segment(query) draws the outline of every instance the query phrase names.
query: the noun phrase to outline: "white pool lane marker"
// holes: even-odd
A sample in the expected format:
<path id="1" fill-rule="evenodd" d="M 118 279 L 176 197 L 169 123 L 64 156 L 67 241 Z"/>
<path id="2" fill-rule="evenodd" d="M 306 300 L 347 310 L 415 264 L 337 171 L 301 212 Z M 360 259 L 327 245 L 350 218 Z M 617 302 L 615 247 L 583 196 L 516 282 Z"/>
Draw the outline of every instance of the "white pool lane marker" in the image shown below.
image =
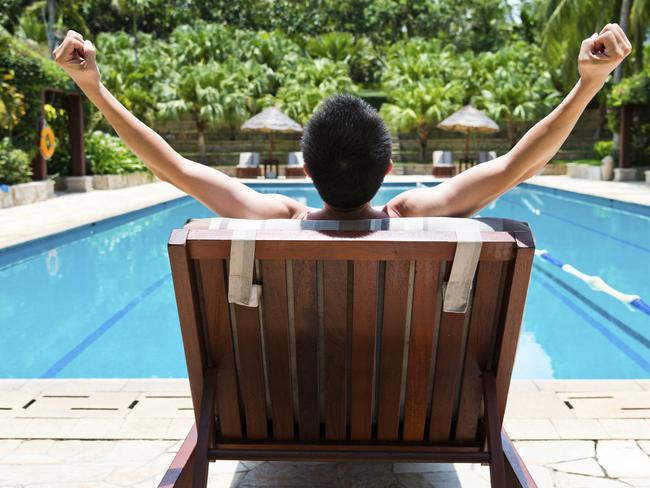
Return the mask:
<path id="1" fill-rule="evenodd" d="M 618 300 L 633 309 L 638 310 L 650 316 L 650 305 L 642 299 L 639 295 L 627 294 L 620 291 L 614 288 L 607 283 L 599 276 L 589 275 L 582 272 L 571 265 L 564 263 L 552 255 L 546 250 L 535 250 L 535 255 L 546 262 L 581 280 L 591 287 L 592 290 L 604 293 Z"/>

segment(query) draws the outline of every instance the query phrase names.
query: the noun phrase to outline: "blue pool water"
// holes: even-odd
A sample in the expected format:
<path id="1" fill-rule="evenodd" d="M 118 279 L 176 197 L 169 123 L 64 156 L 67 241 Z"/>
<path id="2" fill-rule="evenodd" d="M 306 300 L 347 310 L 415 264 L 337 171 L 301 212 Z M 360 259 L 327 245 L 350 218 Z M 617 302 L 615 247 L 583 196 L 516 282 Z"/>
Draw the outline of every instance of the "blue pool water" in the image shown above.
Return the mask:
<path id="1" fill-rule="evenodd" d="M 186 198 L 164 205 L 0 252 L 0 378 L 71 377 L 184 377 L 186 372 L 166 249 L 170 229 L 181 227 L 189 217 L 206 217 L 212 214 L 196 201 Z M 650 316 L 594 290 L 581 281 L 536 256 L 514 376 L 524 378 L 650 378 Z M 507 193 L 479 215 L 497 216 L 529 221 L 535 233 L 538 249 L 548 250 L 553 257 L 591 275 L 599 275 L 614 288 L 650 300 L 650 209 L 524 185 Z M 275 185 L 255 185 L 262 192 L 282 192 L 316 207 L 322 203 L 313 187 L 305 184 Z M 373 203 L 380 205 L 413 185 L 385 184 Z"/>

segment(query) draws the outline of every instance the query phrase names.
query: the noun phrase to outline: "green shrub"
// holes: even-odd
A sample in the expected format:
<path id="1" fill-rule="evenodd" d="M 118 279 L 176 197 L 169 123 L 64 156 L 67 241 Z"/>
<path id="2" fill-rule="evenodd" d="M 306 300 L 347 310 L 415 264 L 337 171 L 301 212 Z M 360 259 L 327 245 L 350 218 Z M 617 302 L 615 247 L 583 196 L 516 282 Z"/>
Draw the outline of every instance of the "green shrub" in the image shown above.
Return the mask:
<path id="1" fill-rule="evenodd" d="M 608 140 L 606 141 L 599 141 L 594 144 L 594 151 L 597 157 L 601 159 L 612 154 L 613 150 L 613 141 Z"/>
<path id="2" fill-rule="evenodd" d="M 51 60 L 40 53 L 41 48 L 35 44 L 12 37 L 3 29 L 0 29 L 0 63 L 1 71 L 11 74 L 11 80 L 6 81 L 16 88 L 17 92 L 16 96 L 20 96 L 24 102 L 24 112 L 9 129 L 0 128 L 0 136 L 10 136 L 14 146 L 28 152 L 30 157 L 35 156 L 36 150 L 34 142 L 37 137 L 36 129 L 41 115 L 41 93 L 46 88 L 54 88 L 69 92 L 78 92 L 70 78 Z"/>
<path id="3" fill-rule="evenodd" d="M 5 138 L 0 141 L 0 183 L 11 185 L 30 181 L 32 173 L 30 158 L 26 152 L 15 148 L 12 144 L 10 138 Z"/>
<path id="4" fill-rule="evenodd" d="M 85 150 L 86 160 L 92 173 L 96 175 L 133 173 L 134 172 L 147 171 L 146 166 L 123 144 L 119 138 L 99 131 L 95 131 L 85 137 Z"/>

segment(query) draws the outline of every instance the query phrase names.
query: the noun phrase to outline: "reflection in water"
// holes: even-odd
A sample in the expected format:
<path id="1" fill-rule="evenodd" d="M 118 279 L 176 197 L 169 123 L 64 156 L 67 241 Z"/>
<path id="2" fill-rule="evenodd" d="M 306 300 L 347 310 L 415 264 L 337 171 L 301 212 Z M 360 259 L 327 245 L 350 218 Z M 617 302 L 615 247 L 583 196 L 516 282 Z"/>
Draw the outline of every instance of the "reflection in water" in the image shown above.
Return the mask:
<path id="1" fill-rule="evenodd" d="M 518 378 L 533 379 L 554 378 L 553 368 L 550 356 L 545 351 L 537 341 L 533 333 L 526 331 L 522 331 L 519 341 L 515 362 L 513 377 Z"/>
<path id="2" fill-rule="evenodd" d="M 532 213 L 537 216 L 541 214 L 540 210 L 535 207 L 527 198 L 522 197 L 522 201 L 524 204 L 528 209 Z"/>
<path id="3" fill-rule="evenodd" d="M 59 273 L 60 267 L 59 257 L 57 249 L 52 249 L 47 253 L 45 262 L 47 271 L 49 276 L 54 277 Z"/>

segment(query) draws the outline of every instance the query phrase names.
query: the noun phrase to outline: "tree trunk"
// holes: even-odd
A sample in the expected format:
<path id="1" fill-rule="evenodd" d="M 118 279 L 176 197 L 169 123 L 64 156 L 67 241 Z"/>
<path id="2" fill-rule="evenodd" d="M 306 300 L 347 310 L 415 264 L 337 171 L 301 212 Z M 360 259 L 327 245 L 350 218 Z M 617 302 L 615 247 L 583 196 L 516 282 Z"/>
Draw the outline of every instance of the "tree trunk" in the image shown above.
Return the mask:
<path id="1" fill-rule="evenodd" d="M 46 32 L 49 52 L 52 53 L 56 47 L 56 41 L 55 37 L 54 28 L 56 8 L 55 0 L 47 0 L 47 27 Z"/>
<path id="2" fill-rule="evenodd" d="M 139 47 L 138 43 L 137 18 L 137 14 L 134 9 L 132 16 L 132 31 L 134 50 L 134 61 L 136 68 L 139 64 L 139 58 L 138 51 Z"/>
<path id="3" fill-rule="evenodd" d="M 634 42 L 635 44 L 634 48 L 635 66 L 635 73 L 643 72 L 644 62 L 644 34 L 645 30 L 638 26 L 637 31 Z"/>
<path id="4" fill-rule="evenodd" d="M 619 24 L 623 31 L 627 34 L 630 14 L 633 0 L 622 0 L 620 12 Z M 616 154 L 620 154 L 620 145 L 621 137 L 624 139 L 628 137 L 627 134 L 619 134 L 615 132 L 613 136 L 613 141 L 614 151 Z M 614 73 L 614 77 L 613 79 L 614 83 L 619 83 L 623 77 L 623 73 L 624 61 L 616 67 Z M 624 160 L 623 162 L 619 156 L 619 167 L 624 167 Z M 627 126 L 625 130 L 630 130 Z M 620 110 L 622 117 L 622 109 L 621 112 Z"/>
<path id="5" fill-rule="evenodd" d="M 627 34 L 628 30 L 629 21 L 632 5 L 633 0 L 622 0 L 620 12 L 619 24 L 622 30 Z M 614 82 L 616 83 L 620 82 L 623 76 L 623 70 L 624 62 L 623 62 L 616 67 L 614 74 Z"/>
<path id="6" fill-rule="evenodd" d="M 515 145 L 517 141 L 518 130 L 517 129 L 517 125 L 515 122 L 511 121 L 507 121 L 506 126 L 507 124 L 507 134 L 510 145 L 510 149 L 512 149 Z"/>
<path id="7" fill-rule="evenodd" d="M 429 133 L 429 129 L 426 127 L 420 126 L 417 131 L 419 139 L 420 145 L 420 164 L 426 164 L 427 148 L 427 144 Z"/>
<path id="8" fill-rule="evenodd" d="M 205 141 L 205 134 L 206 126 L 204 122 L 198 121 L 196 122 L 197 134 L 197 148 L 199 155 L 199 162 L 203 164 L 207 162 L 206 146 Z"/>
<path id="9" fill-rule="evenodd" d="M 606 123 L 606 119 L 607 107 L 606 97 L 598 97 L 602 99 L 599 100 L 598 117 L 598 124 L 595 135 L 595 139 L 600 139 L 604 131 Z"/>
<path id="10" fill-rule="evenodd" d="M 619 168 L 630 168 L 633 157 L 633 150 L 631 132 L 631 127 L 633 124 L 633 107 L 630 105 L 624 105 L 620 107 L 620 141 L 618 152 L 618 163 Z"/>

